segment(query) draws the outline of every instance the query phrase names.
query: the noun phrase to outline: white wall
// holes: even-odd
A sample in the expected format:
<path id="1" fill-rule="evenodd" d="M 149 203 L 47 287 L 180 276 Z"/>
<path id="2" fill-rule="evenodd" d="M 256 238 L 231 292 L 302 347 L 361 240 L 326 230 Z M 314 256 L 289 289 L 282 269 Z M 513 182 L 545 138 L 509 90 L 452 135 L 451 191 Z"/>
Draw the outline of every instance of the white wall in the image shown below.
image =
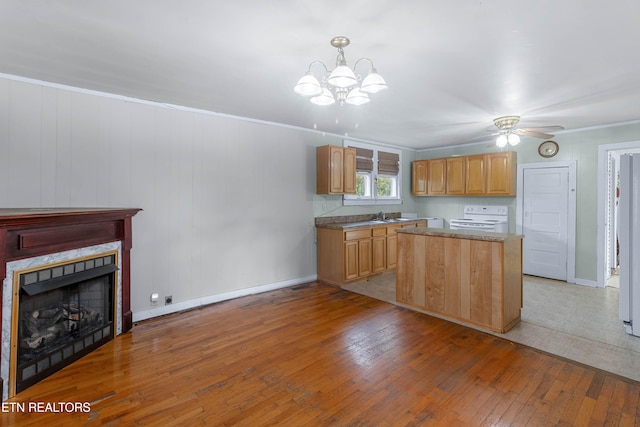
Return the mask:
<path id="1" fill-rule="evenodd" d="M 597 236 L 599 232 L 597 219 L 598 159 L 598 147 L 605 144 L 633 141 L 640 139 L 640 123 L 630 123 L 613 126 L 593 128 L 560 133 L 553 138 L 560 146 L 558 154 L 549 160 L 539 156 L 537 149 L 542 140 L 533 138 L 525 138 L 512 150 L 517 151 L 518 163 L 570 161 L 575 159 L 577 167 L 577 176 L 576 251 L 576 277 L 584 281 L 597 282 L 598 252 Z M 442 216 L 448 219 L 461 216 L 464 204 L 499 204 L 510 206 L 511 231 L 515 233 L 515 197 L 484 198 L 446 197 L 437 198 L 431 197 L 422 197 L 416 202 L 420 214 L 426 216 Z M 416 160 L 449 156 L 453 154 L 462 155 L 496 151 L 496 147 L 488 147 L 486 142 L 478 144 L 433 150 L 426 150 L 416 154 Z"/>
<path id="2" fill-rule="evenodd" d="M 257 286 L 278 286 L 300 282 L 316 277 L 316 261 L 313 224 L 315 196 L 315 146 L 342 141 L 298 130 L 244 121 L 198 112 L 167 108 L 162 106 L 14 80 L 0 78 L 0 207 L 138 207 L 144 209 L 133 220 L 133 242 L 131 279 L 134 320 L 214 300 L 214 295 L 233 296 Z M 165 309 L 163 300 L 155 308 L 150 303 L 151 292 L 173 296 L 174 305 Z"/>

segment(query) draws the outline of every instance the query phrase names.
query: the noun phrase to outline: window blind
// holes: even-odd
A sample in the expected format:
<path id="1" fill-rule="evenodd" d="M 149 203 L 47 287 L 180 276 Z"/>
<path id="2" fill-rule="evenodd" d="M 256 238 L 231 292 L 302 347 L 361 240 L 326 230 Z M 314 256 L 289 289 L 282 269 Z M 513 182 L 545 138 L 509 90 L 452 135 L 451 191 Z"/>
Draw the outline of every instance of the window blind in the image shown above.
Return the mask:
<path id="1" fill-rule="evenodd" d="M 380 151 L 378 151 L 378 173 L 386 175 L 398 175 L 399 171 L 399 155 L 396 153 L 391 153 Z"/>
<path id="2" fill-rule="evenodd" d="M 356 170 L 363 172 L 373 172 L 373 150 L 362 148 L 356 147 Z"/>

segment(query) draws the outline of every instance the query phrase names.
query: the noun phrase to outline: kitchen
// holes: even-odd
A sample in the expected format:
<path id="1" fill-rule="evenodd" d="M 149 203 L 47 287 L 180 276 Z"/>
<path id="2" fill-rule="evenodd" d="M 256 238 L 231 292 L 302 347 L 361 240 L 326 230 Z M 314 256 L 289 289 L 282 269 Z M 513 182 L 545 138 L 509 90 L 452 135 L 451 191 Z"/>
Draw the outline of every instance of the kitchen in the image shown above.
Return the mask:
<path id="1" fill-rule="evenodd" d="M 227 111 L 205 101 L 190 104 L 172 96 L 182 90 L 170 89 L 166 75 L 140 79 L 141 70 L 172 70 L 179 61 L 173 54 L 168 67 L 153 63 L 164 55 L 136 55 L 150 50 L 135 43 L 153 35 L 133 17 L 149 16 L 144 8 L 112 22 L 132 21 L 125 31 L 106 31 L 97 22 L 111 12 L 71 14 L 79 19 L 55 29 L 41 22 L 62 22 L 67 8 L 53 9 L 20 4 L 25 9 L 5 16 L 3 45 L 6 49 L 0 78 L 0 199 L 3 207 L 116 206 L 139 207 L 143 209 L 134 220 L 131 278 L 137 285 L 130 292 L 134 321 L 140 321 L 258 292 L 314 281 L 318 274 L 315 217 L 377 214 L 381 211 L 416 213 L 418 217 L 463 218 L 465 204 L 508 206 L 511 231 L 517 230 L 518 196 L 496 196 L 489 203 L 483 196 L 420 198 L 411 196 L 411 161 L 491 153 L 486 141 L 466 143 L 479 135 L 488 138 L 480 120 L 490 117 L 486 110 L 507 109 L 497 101 L 503 92 L 471 76 L 473 62 L 462 63 L 452 55 L 435 48 L 434 60 L 420 60 L 430 67 L 445 56 L 456 70 L 465 70 L 461 75 L 444 71 L 438 76 L 415 70 L 416 74 L 427 75 L 429 84 L 406 87 L 403 73 L 397 73 L 390 87 L 419 101 L 410 104 L 421 120 L 404 119 L 383 100 L 368 110 L 385 119 L 376 124 L 386 128 L 385 133 L 367 131 L 372 122 L 315 112 L 296 102 L 291 87 L 299 67 L 304 68 L 309 39 L 322 39 L 319 44 L 328 49 L 326 37 L 321 32 L 292 40 L 291 34 L 306 34 L 308 30 L 302 20 L 295 31 L 291 22 L 277 21 L 288 14 L 279 14 L 273 21 L 243 13 L 241 20 L 225 19 L 232 6 L 221 4 L 207 19 L 206 28 L 224 28 L 232 23 L 234 32 L 249 35 L 243 43 L 234 43 L 233 49 L 247 49 L 241 60 L 220 61 L 219 58 L 237 59 L 237 52 L 218 52 L 205 64 L 184 67 L 190 71 L 180 82 L 206 81 L 211 72 L 233 64 L 241 67 L 196 92 L 239 103 Z M 524 140 L 515 148 L 519 164 L 576 162 L 575 283 L 594 287 L 603 283 L 599 217 L 602 205 L 596 201 L 595 191 L 606 179 L 599 175 L 601 162 L 598 156 L 602 146 L 640 141 L 640 127 L 633 108 L 614 107 L 604 101 L 607 111 L 625 111 L 632 116 L 617 120 L 603 113 L 600 126 L 576 126 L 553 137 L 561 149 L 553 159 L 539 158 L 537 140 Z M 401 152 L 401 201 L 395 205 L 349 206 L 341 196 L 315 194 L 315 148 L 329 144 L 341 146 L 346 138 L 378 141 Z M 244 59 L 272 52 L 262 44 L 252 44 L 274 28 L 287 28 L 274 44 L 279 54 L 290 49 L 295 55 L 288 75 L 265 79 L 273 84 L 252 88 L 271 102 L 265 110 L 282 111 L 282 118 L 307 113 L 304 120 L 291 123 L 254 114 L 254 96 L 236 96 L 239 88 L 254 81 L 241 78 L 249 67 Z M 558 103 L 589 97 L 588 90 L 573 92 L 577 72 L 562 84 L 543 84 L 535 94 L 529 93 L 527 111 L 538 111 L 542 99 L 553 93 L 565 96 Z M 615 69 L 634 74 L 633 64 L 622 64 L 618 61 L 631 59 L 618 51 L 634 51 L 615 42 L 600 50 L 603 57 L 594 62 L 590 55 L 576 55 L 589 63 L 621 65 Z M 109 84 L 95 85 L 88 82 L 90 76 L 125 76 L 136 69 L 135 77 L 122 79 L 136 84 L 119 93 Z M 445 117 L 445 124 L 465 122 L 472 116 L 476 124 L 459 126 L 464 132 L 454 141 L 448 140 L 436 129 Z M 182 43 L 174 52 L 186 53 L 182 46 L 209 38 L 154 27 L 158 34 L 183 35 Z M 428 29 L 423 21 L 433 13 L 415 13 L 415 4 L 404 18 L 419 19 L 405 28 Z M 411 139 L 418 146 L 404 146 L 391 137 L 414 128 L 418 137 Z M 452 101 L 446 111 L 441 104 L 423 111 L 424 100 L 440 97 Z M 609 76 L 610 66 L 596 64 L 585 76 Z M 112 56 L 95 47 L 109 45 L 110 38 L 131 49 L 114 49 Z M 541 19 L 528 26 L 528 33 L 550 34 L 547 41 L 565 39 L 539 30 Z M 475 18 L 447 37 L 446 28 L 439 28 L 440 38 L 456 40 L 462 27 L 470 29 Z M 500 67 L 501 60 L 481 55 L 492 72 Z M 566 115 L 557 109 L 540 113 L 543 120 Z M 405 50 L 422 52 L 423 42 L 397 50 L 406 59 Z M 353 29 L 351 19 L 329 14 L 346 25 L 335 29 Z M 557 28 L 567 28 L 565 24 L 588 22 L 566 16 Z M 597 87 L 599 82 L 587 79 L 576 88 Z M 373 57 L 383 74 L 382 48 Z M 545 72 L 555 73 L 558 57 L 553 68 L 536 59 Z M 86 37 L 64 34 L 64 28 L 80 30 Z M 271 55 L 255 60 L 258 65 L 272 63 Z M 487 106 L 458 101 L 474 99 L 486 101 Z M 572 52 L 582 49 L 582 42 L 562 50 Z M 352 47 L 367 45 L 363 33 Z M 488 55 L 511 50 L 495 49 L 489 44 Z M 576 64 L 575 58 L 561 55 L 564 63 Z M 385 34 L 371 35 L 386 46 Z M 72 64 L 77 64 L 78 80 L 72 77 Z M 621 36 L 618 41 L 632 42 L 638 38 Z M 601 34 L 616 34 L 618 24 Z M 573 116 L 585 116 L 581 107 Z M 52 40 L 53 49 L 41 40 Z"/>

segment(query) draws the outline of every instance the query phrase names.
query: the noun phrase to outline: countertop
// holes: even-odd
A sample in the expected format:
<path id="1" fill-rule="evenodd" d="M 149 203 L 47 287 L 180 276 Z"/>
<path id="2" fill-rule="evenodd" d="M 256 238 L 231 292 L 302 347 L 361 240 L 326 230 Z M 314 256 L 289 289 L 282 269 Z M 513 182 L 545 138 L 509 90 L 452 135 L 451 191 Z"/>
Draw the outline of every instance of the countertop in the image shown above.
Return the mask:
<path id="1" fill-rule="evenodd" d="M 473 240 L 493 241 L 502 242 L 510 240 L 515 240 L 524 238 L 524 235 L 520 234 L 504 233 L 499 233 L 471 230 L 465 230 L 445 229 L 421 227 L 413 227 L 409 228 L 401 228 L 396 231 L 399 233 L 429 236 L 453 238 Z"/>
<path id="2" fill-rule="evenodd" d="M 316 226 L 318 228 L 337 229 L 342 230 L 347 229 L 366 228 L 382 226 L 395 226 L 402 227 L 403 224 L 419 222 L 425 219 L 417 218 L 415 219 L 407 219 L 377 220 L 368 220 L 352 222 L 321 223 L 317 223 Z"/>

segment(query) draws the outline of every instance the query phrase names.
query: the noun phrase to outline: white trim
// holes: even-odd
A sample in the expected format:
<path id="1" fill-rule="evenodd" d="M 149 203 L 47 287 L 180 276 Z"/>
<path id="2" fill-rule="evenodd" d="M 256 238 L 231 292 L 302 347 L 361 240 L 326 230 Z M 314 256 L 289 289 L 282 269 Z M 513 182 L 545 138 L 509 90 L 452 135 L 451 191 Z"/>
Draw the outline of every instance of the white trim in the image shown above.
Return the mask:
<path id="1" fill-rule="evenodd" d="M 592 280 L 580 279 L 576 279 L 575 283 L 579 285 L 581 285 L 595 288 L 600 287 L 597 281 Z"/>
<path id="2" fill-rule="evenodd" d="M 402 180 L 403 170 L 403 154 L 401 149 L 386 147 L 382 147 L 377 144 L 363 143 L 349 139 L 343 139 L 343 147 L 357 147 L 371 150 L 374 152 L 373 165 L 373 169 L 371 173 L 372 180 L 378 176 L 376 165 L 377 158 L 379 151 L 383 151 L 398 154 L 399 158 L 399 172 L 396 179 L 398 183 L 397 194 L 397 198 L 377 198 L 373 195 L 369 198 L 358 198 L 348 195 L 343 195 L 343 206 L 390 205 L 399 205 L 403 204 L 402 193 L 403 195 L 403 184 Z M 371 189 L 373 194 L 375 188 L 374 184 Z"/>
<path id="3" fill-rule="evenodd" d="M 194 299 L 178 303 L 141 311 L 133 313 L 133 322 L 136 322 L 160 316 L 205 306 L 211 304 L 241 297 L 270 291 L 297 285 L 310 282 L 317 280 L 317 275 L 294 279 L 242 289 L 234 291 Z"/>
<path id="4" fill-rule="evenodd" d="M 605 240 L 607 223 L 606 224 L 608 202 L 607 204 L 608 170 L 608 159 L 609 151 L 613 151 L 640 148 L 640 141 L 631 141 L 627 142 L 598 145 L 598 152 L 597 183 L 597 282 L 599 287 L 606 287 L 607 276 L 607 272 L 605 268 L 605 258 L 606 244 Z"/>
<path id="5" fill-rule="evenodd" d="M 70 91 L 119 100 L 164 108 L 184 111 L 248 122 L 295 130 L 323 136 L 329 136 L 342 139 L 344 135 L 313 129 L 306 128 L 297 126 L 240 116 L 233 115 L 207 110 L 150 100 L 141 99 L 127 96 L 55 83 L 24 77 L 0 73 L 0 78 L 26 83 Z M 416 149 L 394 145 L 388 143 L 371 141 L 353 137 L 350 137 L 351 140 L 393 148 L 400 150 L 416 151 Z"/>
<path id="6" fill-rule="evenodd" d="M 516 223 L 516 234 L 522 234 L 523 225 L 522 220 L 524 208 L 523 190 L 524 182 L 523 177 L 525 169 L 558 168 L 568 168 L 569 178 L 568 193 L 568 209 L 567 252 L 567 282 L 592 286 L 588 281 L 576 278 L 576 241 L 577 187 L 576 160 L 572 161 L 539 162 L 535 163 L 518 163 L 517 168 Z"/>

